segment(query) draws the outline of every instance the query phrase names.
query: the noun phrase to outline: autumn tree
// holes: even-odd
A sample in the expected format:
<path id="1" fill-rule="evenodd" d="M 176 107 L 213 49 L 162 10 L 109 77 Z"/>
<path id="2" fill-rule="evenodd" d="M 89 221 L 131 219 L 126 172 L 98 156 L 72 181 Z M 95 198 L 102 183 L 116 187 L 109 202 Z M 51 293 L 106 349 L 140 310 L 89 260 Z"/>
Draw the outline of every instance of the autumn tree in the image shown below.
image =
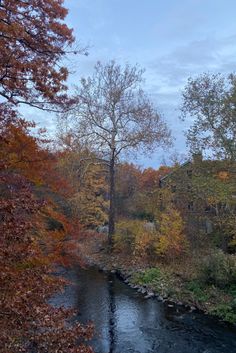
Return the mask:
<path id="1" fill-rule="evenodd" d="M 229 250 L 231 251 L 235 250 L 236 222 L 236 203 L 235 199 L 236 189 L 236 165 L 230 161 L 215 161 L 207 160 L 197 164 L 195 168 L 196 171 L 192 177 L 191 194 L 195 209 L 195 214 L 202 220 L 206 219 L 211 225 L 211 232 L 215 243 L 225 251 Z"/>
<path id="2" fill-rule="evenodd" d="M 22 103 L 45 110 L 53 110 L 55 105 L 60 105 L 69 102 L 66 92 L 65 81 L 69 72 L 61 64 L 61 60 L 70 48 L 74 40 L 72 32 L 64 22 L 67 11 L 63 6 L 63 0 L 0 0 L 0 7 L 0 119 L 0 246 L 1 250 L 0 261 L 0 281 L 1 285 L 0 296 L 0 353 L 36 352 L 48 353 L 63 352 L 92 352 L 91 348 L 84 346 L 83 341 L 91 336 L 91 326 L 85 327 L 79 324 L 71 325 L 72 310 L 51 307 L 48 302 L 53 293 L 62 288 L 65 282 L 52 275 L 56 264 L 65 265 L 65 255 L 70 248 L 68 240 L 78 229 L 71 219 L 69 223 L 64 215 L 55 210 L 56 205 L 41 193 L 39 197 L 37 192 L 42 185 L 50 188 L 51 195 L 59 186 L 61 191 L 65 188 L 64 180 L 56 172 L 55 156 L 46 146 L 42 130 L 39 136 L 31 134 L 35 124 L 24 120 L 18 115 L 17 108 Z"/>
<path id="3" fill-rule="evenodd" d="M 80 152 L 69 150 L 65 150 L 60 153 L 58 160 L 58 170 L 73 186 L 73 193 L 68 199 L 73 216 L 78 219 L 83 226 L 87 227 L 94 228 L 107 222 L 107 211 L 108 207 L 107 192 L 107 173 L 104 173 L 104 169 L 100 164 L 92 162 L 92 154 L 87 150 L 80 149 L 82 150 Z"/>
<path id="4" fill-rule="evenodd" d="M 235 161 L 236 159 L 236 76 L 232 74 L 226 77 L 220 74 L 203 74 L 196 78 L 190 78 L 183 92 L 182 117 L 185 120 L 191 120 L 192 124 L 187 133 L 187 137 L 188 143 L 192 152 L 205 151 L 212 153 L 216 157 L 224 158 Z"/>
<path id="5" fill-rule="evenodd" d="M 136 204 L 134 199 L 135 195 L 139 192 L 140 188 L 140 182 L 142 173 L 140 168 L 134 164 L 125 162 L 127 163 L 119 163 L 116 168 L 115 182 L 116 186 L 116 198 L 115 202 L 116 206 L 117 217 L 132 217 L 136 208 Z"/>
<path id="6" fill-rule="evenodd" d="M 52 262 L 63 263 L 60 259 L 61 253 L 65 251 L 65 233 L 63 229 L 68 229 L 66 224 L 61 217 L 62 230 L 49 229 L 44 221 L 50 216 L 55 216 L 55 212 L 49 211 L 48 206 L 44 201 L 37 200 L 32 191 L 32 183 L 28 182 L 26 178 L 19 174 L 6 171 L 0 174 L 0 188 L 1 192 L 0 205 L 0 232 L 1 236 L 0 241 L 1 250 L 0 263 L 0 281 L 1 285 L 0 298 L 0 353 L 34 352 L 51 353 L 70 351 L 76 353 L 85 352 L 89 353 L 93 352 L 89 347 L 85 347 L 83 343 L 78 344 L 78 338 L 85 339 L 90 337 L 92 327 L 84 327 L 78 323 L 72 327 L 68 324 L 71 317 L 72 311 L 61 308 L 53 308 L 47 301 L 54 292 L 62 288 L 65 283 L 57 278 L 50 275 L 53 269 Z"/>
<path id="7" fill-rule="evenodd" d="M 44 135 L 42 129 L 37 136 L 32 136 L 30 130 L 35 128 L 35 123 L 27 121 L 23 119 L 18 119 L 13 122 L 12 120 L 7 123 L 1 125 L 0 132 L 1 147 L 0 154 L 1 166 L 5 169 L 18 171 L 33 181 L 40 181 L 42 177 L 41 173 L 45 170 L 50 158 L 49 159 L 47 148 L 43 148 L 43 144 L 47 142 L 43 135 Z"/>
<path id="8" fill-rule="evenodd" d="M 147 168 L 143 170 L 138 166 L 132 163 L 126 163 L 118 163 L 116 170 L 116 207 L 118 216 L 132 218 L 142 219 L 148 221 L 153 221 L 158 210 L 159 192 L 159 184 L 160 178 L 167 174 L 171 169 L 170 167 L 162 166 L 159 169 Z"/>
<path id="9" fill-rule="evenodd" d="M 65 82 L 68 76 L 68 72 L 67 68 L 60 64 L 63 57 L 71 50 L 74 39 L 72 31 L 64 22 L 67 12 L 66 8 L 63 6 L 64 0 L 0 0 L 0 45 L 1 49 L 0 60 L 0 94 L 2 101 L 1 106 L 6 103 L 16 107 L 21 103 L 27 104 L 31 106 L 43 109 L 52 109 L 51 103 L 62 104 L 66 98 L 66 87 Z"/>
<path id="10" fill-rule="evenodd" d="M 0 263 L 0 281 L 1 285 L 0 296 L 0 353 L 24 352 L 28 351 L 53 353 L 70 349 L 71 352 L 91 352 L 90 348 L 77 344 L 78 337 L 83 338 L 89 337 L 91 333 L 91 327 L 87 329 L 79 324 L 72 328 L 68 325 L 72 312 L 61 308 L 55 309 L 46 302 L 55 291 L 61 289 L 64 283 L 57 277 L 50 276 L 55 264 L 64 265 L 68 263 L 68 252 L 70 259 L 74 256 L 75 242 L 73 242 L 74 236 L 78 235 L 79 228 L 77 222 L 70 218 L 69 221 L 62 213 L 52 196 L 57 190 L 57 199 L 69 189 L 63 178 L 57 173 L 56 166 L 57 157 L 48 150 L 47 145 L 43 132 L 37 136 L 31 136 L 30 129 L 36 125 L 21 119 L 7 119 L 1 119 L 0 128 L 0 158 L 1 162 L 0 175 L 0 246 L 1 250 Z"/>
<path id="11" fill-rule="evenodd" d="M 79 99 L 79 104 L 75 107 L 74 111 L 66 116 L 67 120 L 71 125 L 71 130 L 82 144 L 86 146 L 92 146 L 99 155 L 100 161 L 106 165 L 109 169 L 110 182 L 109 193 L 110 200 L 109 215 L 109 243 L 112 244 L 112 238 L 115 228 L 115 168 L 120 157 L 124 152 L 147 151 L 152 151 L 156 148 L 170 143 L 170 133 L 165 123 L 141 88 L 143 70 L 141 70 L 136 66 L 132 67 L 128 65 L 123 67 L 112 61 L 104 65 L 99 62 L 96 64 L 93 76 L 81 79 L 81 83 L 77 90 L 77 95 Z"/>
<path id="12" fill-rule="evenodd" d="M 159 229 L 159 234 L 158 239 L 155 245 L 157 254 L 165 258 L 170 260 L 182 254 L 187 249 L 188 245 L 184 232 L 184 223 L 182 218 L 180 212 L 170 205 L 170 207 L 162 213 L 160 220 Z"/>
<path id="13" fill-rule="evenodd" d="M 145 190 L 149 190 L 152 191 L 158 187 L 159 181 L 159 171 L 154 169 L 150 167 L 143 170 L 141 180 L 141 188 Z"/>

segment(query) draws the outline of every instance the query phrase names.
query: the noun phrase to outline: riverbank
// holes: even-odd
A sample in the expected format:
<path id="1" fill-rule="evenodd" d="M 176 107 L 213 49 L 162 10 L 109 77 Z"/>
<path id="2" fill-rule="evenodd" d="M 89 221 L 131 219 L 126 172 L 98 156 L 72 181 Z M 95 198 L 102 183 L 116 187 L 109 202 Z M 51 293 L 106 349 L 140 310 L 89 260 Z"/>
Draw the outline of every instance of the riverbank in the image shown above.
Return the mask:
<path id="1" fill-rule="evenodd" d="M 168 264 L 158 263 L 149 263 L 144 259 L 138 259 L 132 256 L 128 256 L 119 252 L 113 252 L 111 255 L 107 250 L 107 245 L 106 236 L 101 234 L 93 234 L 83 238 L 80 242 L 80 254 L 87 265 L 95 266 L 104 271 L 110 271 L 119 275 L 129 286 L 142 293 L 147 299 L 155 296 L 161 301 L 167 301 L 170 306 L 174 304 L 185 306 L 189 311 L 199 310 L 205 313 L 217 316 L 220 319 L 236 325 L 236 288 L 232 287 L 227 290 L 224 290 L 212 285 L 207 286 L 202 284 L 196 276 L 196 271 L 197 265 L 192 258 L 187 257 L 180 262 Z"/>
<path id="2" fill-rule="evenodd" d="M 129 353 L 133 352 L 140 353 L 156 352 L 161 353 L 174 353 L 178 352 L 185 353 L 224 353 L 236 352 L 236 329 L 211 317 L 196 311 L 190 312 L 183 307 L 161 302 L 155 299 L 145 299 L 143 294 L 139 293 L 124 283 L 117 275 L 107 271 L 102 271 L 94 266 L 88 266 L 84 268 L 76 264 L 63 269 L 61 274 L 69 281 L 63 292 L 58 292 L 50 303 L 58 307 L 69 307 L 75 310 L 74 321 L 85 325 L 89 322 L 93 322 L 94 332 L 93 338 L 89 343 L 96 353 L 113 352 Z"/>

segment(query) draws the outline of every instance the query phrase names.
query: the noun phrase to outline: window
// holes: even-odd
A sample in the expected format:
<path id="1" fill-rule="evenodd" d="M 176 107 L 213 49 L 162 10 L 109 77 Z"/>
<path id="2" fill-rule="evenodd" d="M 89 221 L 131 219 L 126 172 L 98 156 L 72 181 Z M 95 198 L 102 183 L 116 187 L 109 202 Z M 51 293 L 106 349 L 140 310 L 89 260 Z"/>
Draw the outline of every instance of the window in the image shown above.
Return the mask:
<path id="1" fill-rule="evenodd" d="M 192 170 L 187 170 L 187 174 L 189 178 L 192 178 Z"/>
<path id="2" fill-rule="evenodd" d="M 188 209 L 189 211 L 193 211 L 194 209 L 193 201 L 190 201 L 188 204 Z"/>

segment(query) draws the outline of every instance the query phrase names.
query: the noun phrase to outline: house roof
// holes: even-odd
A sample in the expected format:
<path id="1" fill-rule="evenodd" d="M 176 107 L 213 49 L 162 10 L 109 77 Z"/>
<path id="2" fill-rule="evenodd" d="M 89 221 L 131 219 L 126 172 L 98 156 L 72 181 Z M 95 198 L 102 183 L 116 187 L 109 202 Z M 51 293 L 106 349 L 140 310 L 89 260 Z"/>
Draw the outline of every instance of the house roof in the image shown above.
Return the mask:
<path id="1" fill-rule="evenodd" d="M 179 166 L 177 166 L 179 167 L 171 171 L 163 177 L 159 179 L 161 180 L 159 181 L 162 181 L 166 179 L 168 179 L 168 176 L 169 178 L 172 174 L 176 173 L 176 171 L 186 166 L 188 166 L 186 165 L 193 163 L 189 160 L 185 162 Z"/>
<path id="2" fill-rule="evenodd" d="M 179 166 L 175 169 L 171 171 L 167 174 L 164 177 L 160 178 L 160 182 L 161 182 L 167 179 L 177 172 L 181 169 L 187 166 L 187 165 L 191 165 L 195 163 L 191 160 L 188 160 Z M 207 160 L 202 160 L 203 166 L 204 164 L 208 166 L 210 165 L 212 166 L 218 164 L 222 164 L 226 161 L 224 160 L 211 160 L 205 159 Z M 236 163 L 233 163 L 234 168 L 236 168 Z"/>

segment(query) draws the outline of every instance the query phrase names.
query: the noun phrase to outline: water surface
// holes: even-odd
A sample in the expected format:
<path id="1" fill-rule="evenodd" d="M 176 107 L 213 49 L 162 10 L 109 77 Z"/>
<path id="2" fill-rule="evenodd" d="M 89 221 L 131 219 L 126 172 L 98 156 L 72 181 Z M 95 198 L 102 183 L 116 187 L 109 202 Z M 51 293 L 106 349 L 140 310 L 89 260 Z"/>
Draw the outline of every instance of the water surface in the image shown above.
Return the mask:
<path id="1" fill-rule="evenodd" d="M 70 279 L 73 283 L 65 288 L 65 292 L 57 295 L 51 300 L 53 304 L 76 308 L 78 312 L 77 319 L 81 322 L 93 321 L 95 325 L 95 334 L 91 343 L 96 353 L 149 353 L 153 352 L 160 353 L 236 353 L 236 329 L 200 313 L 189 313 L 180 307 L 170 307 L 166 304 L 159 302 L 155 298 L 145 299 L 143 295 L 130 288 L 113 274 L 100 272 L 95 268 L 83 269 L 76 267 L 69 270 L 63 270 L 64 276 Z"/>

